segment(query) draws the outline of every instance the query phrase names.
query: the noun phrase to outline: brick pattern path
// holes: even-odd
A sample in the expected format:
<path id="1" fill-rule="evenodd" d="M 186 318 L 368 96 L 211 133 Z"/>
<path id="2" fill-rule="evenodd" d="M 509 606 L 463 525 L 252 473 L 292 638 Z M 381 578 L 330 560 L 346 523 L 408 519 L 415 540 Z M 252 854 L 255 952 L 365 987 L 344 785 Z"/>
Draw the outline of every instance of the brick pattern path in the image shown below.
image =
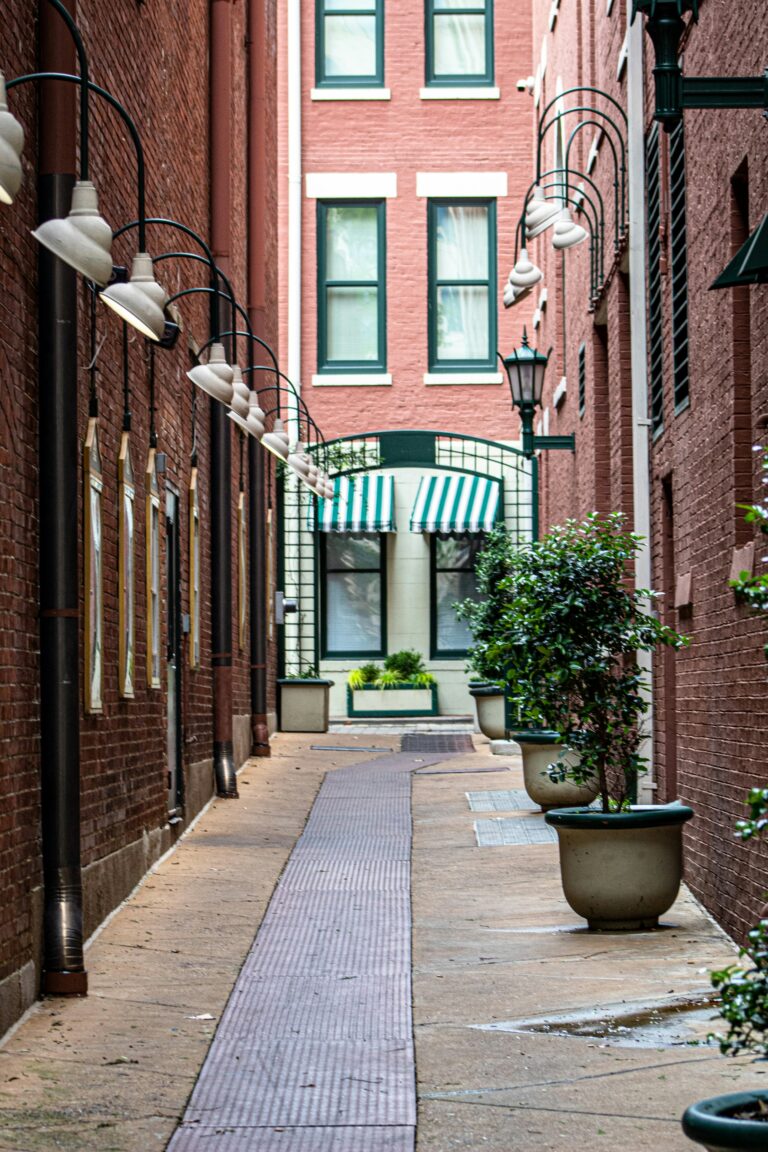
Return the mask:
<path id="1" fill-rule="evenodd" d="M 326 777 L 304 830 L 288 862 L 228 1004 L 182 1122 L 169 1145 L 168 1152 L 332 1152 L 411 1152 L 414 1146 L 416 1098 L 411 1009 L 410 938 L 411 770 L 446 759 L 442 756 L 396 754 L 338 770 Z"/>

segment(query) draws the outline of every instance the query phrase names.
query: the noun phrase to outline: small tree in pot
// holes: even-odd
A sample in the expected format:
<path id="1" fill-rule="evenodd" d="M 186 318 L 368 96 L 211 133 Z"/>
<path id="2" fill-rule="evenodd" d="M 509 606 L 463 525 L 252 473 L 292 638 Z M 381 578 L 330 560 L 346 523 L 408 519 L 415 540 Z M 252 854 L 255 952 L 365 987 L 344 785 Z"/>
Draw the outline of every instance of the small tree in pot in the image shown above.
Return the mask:
<path id="1" fill-rule="evenodd" d="M 655 594 L 633 588 L 630 569 L 643 540 L 627 530 L 619 513 L 601 519 L 596 513 L 580 523 L 572 521 L 553 529 L 529 550 L 511 555 L 502 585 L 503 601 L 486 658 L 507 669 L 521 715 L 529 725 L 548 724 L 558 732 L 563 742 L 580 753 L 578 762 L 552 768 L 579 784 L 599 784 L 602 811 L 567 808 L 548 812 L 546 819 L 558 832 L 564 889 L 570 905 L 595 928 L 653 927 L 678 894 L 682 866 L 681 825 L 693 812 L 679 805 L 629 811 L 643 763 L 640 751 L 643 718 L 649 707 L 636 655 L 654 650 L 660 643 L 680 649 L 687 641 L 648 612 Z M 658 882 L 655 892 L 648 886 L 655 878 Z"/>

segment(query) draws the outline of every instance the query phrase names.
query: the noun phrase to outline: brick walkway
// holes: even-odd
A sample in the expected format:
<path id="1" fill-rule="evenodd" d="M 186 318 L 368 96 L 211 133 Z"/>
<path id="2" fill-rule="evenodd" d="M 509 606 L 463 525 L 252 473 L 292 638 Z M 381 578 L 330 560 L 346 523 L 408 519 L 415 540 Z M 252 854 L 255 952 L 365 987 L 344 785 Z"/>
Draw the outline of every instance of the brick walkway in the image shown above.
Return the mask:
<path id="1" fill-rule="evenodd" d="M 201 1149 L 308 1152 L 410 1152 L 414 1145 L 416 1102 L 410 976 L 410 774 L 415 764 L 412 755 L 393 755 L 341 769 L 325 779 L 302 835 L 292 853 L 230 999 L 184 1117 L 168 1152 L 197 1152 Z M 445 760 L 444 754 L 420 757 L 421 766 Z"/>

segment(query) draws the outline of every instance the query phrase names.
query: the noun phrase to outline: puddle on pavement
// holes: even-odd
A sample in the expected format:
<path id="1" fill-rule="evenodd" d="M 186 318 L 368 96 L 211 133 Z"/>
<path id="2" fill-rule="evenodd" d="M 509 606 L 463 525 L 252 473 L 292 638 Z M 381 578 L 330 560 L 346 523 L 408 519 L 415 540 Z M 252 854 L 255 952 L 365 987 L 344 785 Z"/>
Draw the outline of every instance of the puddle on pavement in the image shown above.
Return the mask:
<path id="1" fill-rule="evenodd" d="M 660 1048 L 706 1044 L 707 1033 L 717 1028 L 715 999 L 708 997 L 699 997 L 632 1005 L 616 1004 L 577 1013 L 559 1014 L 546 1017 L 501 1021 L 478 1026 L 480 1030 L 539 1034 L 564 1037 L 571 1036 L 599 1042 L 604 1045 L 621 1047 Z"/>

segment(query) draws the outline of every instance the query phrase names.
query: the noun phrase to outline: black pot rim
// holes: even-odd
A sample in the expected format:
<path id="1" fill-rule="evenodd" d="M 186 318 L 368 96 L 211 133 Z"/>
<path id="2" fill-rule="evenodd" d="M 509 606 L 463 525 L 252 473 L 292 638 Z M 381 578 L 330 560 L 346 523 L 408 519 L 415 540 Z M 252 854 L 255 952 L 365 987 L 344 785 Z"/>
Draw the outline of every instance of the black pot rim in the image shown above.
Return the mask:
<path id="1" fill-rule="evenodd" d="M 690 807 L 678 804 L 638 806 L 629 811 L 605 813 L 599 810 L 580 807 L 553 809 L 546 812 L 545 820 L 549 825 L 588 830 L 600 829 L 615 831 L 628 828 L 632 829 L 676 825 L 688 822 L 695 814 Z"/>
<path id="2" fill-rule="evenodd" d="M 756 1100 L 768 1101 L 768 1090 L 757 1089 L 753 1091 L 735 1092 L 698 1101 L 688 1107 L 682 1118 L 682 1125 L 685 1135 L 694 1141 L 728 1149 L 742 1149 L 746 1152 L 763 1152 L 768 1144 L 768 1122 L 737 1119 L 722 1113 L 747 1105 Z"/>
<path id="3" fill-rule="evenodd" d="M 510 731 L 510 738 L 520 744 L 543 745 L 552 745 L 557 744 L 565 751 L 567 747 L 564 741 L 560 739 L 560 734 L 554 730 L 542 729 L 518 729 Z"/>
<path id="4" fill-rule="evenodd" d="M 470 683 L 469 690 L 470 694 L 474 697 L 499 697 L 503 698 L 505 694 L 504 689 L 495 684 L 484 682 L 476 682 Z"/>
<path id="5" fill-rule="evenodd" d="M 324 685 L 333 686 L 335 682 L 329 679 L 313 677 L 288 677 L 284 678 L 278 678 L 276 682 L 281 686 L 288 685 Z"/>

